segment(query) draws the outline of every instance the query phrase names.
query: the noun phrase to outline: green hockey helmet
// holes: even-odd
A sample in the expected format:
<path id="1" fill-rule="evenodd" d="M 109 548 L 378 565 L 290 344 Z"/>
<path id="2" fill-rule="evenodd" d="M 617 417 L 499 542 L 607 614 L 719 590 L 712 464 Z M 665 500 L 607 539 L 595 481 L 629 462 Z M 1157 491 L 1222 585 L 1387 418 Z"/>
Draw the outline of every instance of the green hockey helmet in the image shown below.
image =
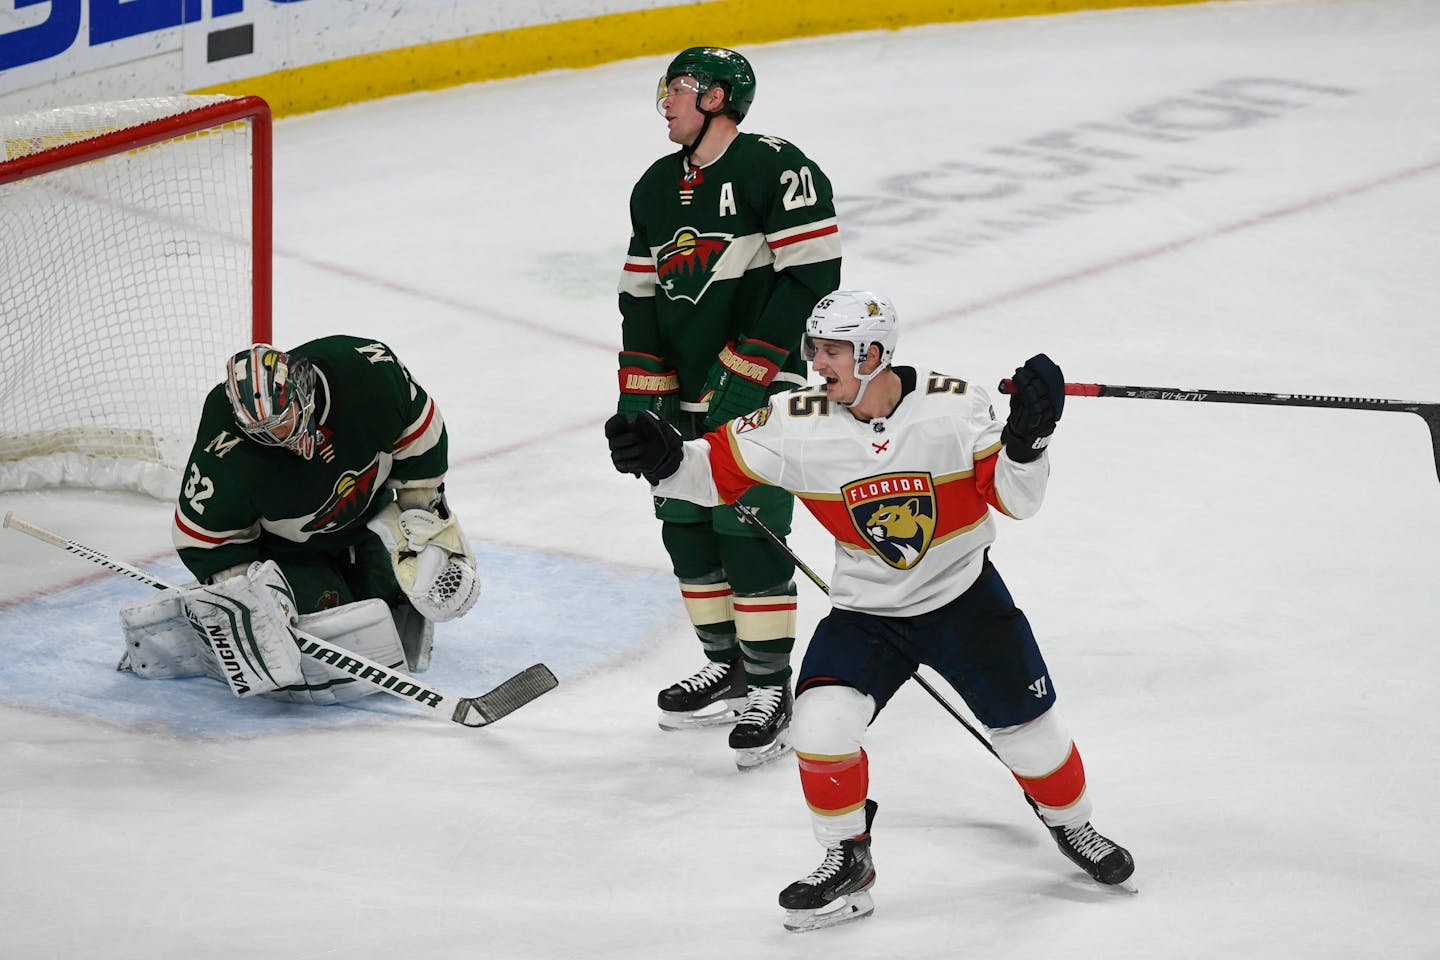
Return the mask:
<path id="1" fill-rule="evenodd" d="M 733 114 L 738 122 L 748 113 L 755 97 L 756 81 L 752 66 L 744 56 L 734 50 L 716 47 L 693 47 L 683 51 L 671 61 L 660 84 L 659 99 L 663 99 L 668 91 L 669 84 L 678 76 L 693 76 L 698 83 L 697 100 L 718 82 L 726 91 L 726 99 L 722 109 Z"/>
<path id="2" fill-rule="evenodd" d="M 228 361 L 225 390 L 238 427 L 247 436 L 263 445 L 284 447 L 308 459 L 312 458 L 319 435 L 313 417 L 315 402 L 315 372 L 308 359 L 292 357 L 268 344 L 258 343 L 236 354 Z"/>

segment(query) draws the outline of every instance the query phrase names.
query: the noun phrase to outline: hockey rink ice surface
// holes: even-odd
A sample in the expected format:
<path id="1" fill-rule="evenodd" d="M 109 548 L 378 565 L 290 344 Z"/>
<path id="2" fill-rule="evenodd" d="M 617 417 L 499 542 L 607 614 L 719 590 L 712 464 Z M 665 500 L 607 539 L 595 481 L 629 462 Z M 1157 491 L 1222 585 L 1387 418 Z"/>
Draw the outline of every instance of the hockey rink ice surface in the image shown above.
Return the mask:
<path id="1" fill-rule="evenodd" d="M 655 726 L 654 692 L 700 666 L 641 483 L 611 472 L 600 425 L 613 408 L 619 323 L 613 292 L 625 250 L 629 187 L 669 145 L 651 102 L 663 57 L 367 103 L 276 125 L 276 342 L 283 347 L 336 331 L 387 340 L 438 400 L 452 433 L 451 501 L 479 550 L 485 592 L 471 615 L 441 629 L 429 681 L 460 694 L 479 693 L 535 660 L 551 664 L 561 687 L 490 729 L 467 730 L 377 697 L 353 707 L 307 708 L 236 701 L 213 680 L 146 681 L 110 670 L 122 647 L 116 609 L 147 589 L 10 531 L 0 531 L 0 948 L 4 960 L 477 957 L 492 958 L 1276 958 L 1435 957 L 1440 897 L 1437 733 L 1440 487 L 1427 430 L 1412 414 L 1071 398 L 1053 444 L 1049 499 L 1032 521 L 1002 521 L 992 556 L 1035 628 L 1088 771 L 1097 827 L 1134 852 L 1138 895 L 1095 886 L 1060 856 L 1002 767 L 914 684 L 899 694 L 870 731 L 877 912 L 866 921 L 799 936 L 783 931 L 776 893 L 821 862 L 791 759 L 742 776 L 720 732 L 666 735 Z M 902 319 L 897 362 L 936 367 L 986 388 L 1041 350 L 1078 381 L 1440 401 L 1440 5 L 1426 0 L 1261 0 L 876 32 L 747 48 L 760 80 L 745 128 L 793 139 L 835 182 L 845 244 L 844 283 L 891 294 Z M 0 495 L 0 507 L 123 560 L 177 578 L 165 502 L 70 491 Z M 832 546 L 813 521 L 799 517 L 792 547 L 828 577 Z M 826 599 L 801 581 L 801 651 Z"/>

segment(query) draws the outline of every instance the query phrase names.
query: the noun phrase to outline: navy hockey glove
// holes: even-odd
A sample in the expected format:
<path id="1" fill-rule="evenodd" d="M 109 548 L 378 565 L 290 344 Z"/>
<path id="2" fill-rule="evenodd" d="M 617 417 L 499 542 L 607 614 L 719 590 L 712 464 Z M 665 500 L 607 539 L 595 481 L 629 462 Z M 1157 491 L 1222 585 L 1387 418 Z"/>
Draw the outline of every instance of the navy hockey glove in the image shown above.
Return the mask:
<path id="1" fill-rule="evenodd" d="M 673 419 L 678 410 L 679 386 L 677 372 L 667 367 L 662 359 L 654 355 L 633 351 L 620 351 L 619 356 L 619 386 L 620 394 L 617 406 L 618 413 L 634 415 L 648 408 L 666 419 Z"/>
<path id="2" fill-rule="evenodd" d="M 642 476 L 653 485 L 674 474 L 679 467 L 683 456 L 683 441 L 674 426 L 651 411 L 643 410 L 633 420 L 618 412 L 605 422 L 605 432 L 609 444 L 612 462 L 618 472 Z"/>
<path id="3" fill-rule="evenodd" d="M 1028 463 L 1037 460 L 1047 446 L 1063 411 L 1065 392 L 1063 375 L 1059 367 L 1045 354 L 1037 354 L 1015 370 L 1008 419 L 1002 433 L 1002 441 L 1010 458 L 1017 463 Z"/>
<path id="4" fill-rule="evenodd" d="M 721 352 L 709 375 L 702 397 L 710 405 L 705 420 L 708 429 L 714 429 L 728 421 L 766 406 L 771 385 L 789 355 L 789 351 L 757 339 L 742 339 L 739 344 L 731 341 Z"/>

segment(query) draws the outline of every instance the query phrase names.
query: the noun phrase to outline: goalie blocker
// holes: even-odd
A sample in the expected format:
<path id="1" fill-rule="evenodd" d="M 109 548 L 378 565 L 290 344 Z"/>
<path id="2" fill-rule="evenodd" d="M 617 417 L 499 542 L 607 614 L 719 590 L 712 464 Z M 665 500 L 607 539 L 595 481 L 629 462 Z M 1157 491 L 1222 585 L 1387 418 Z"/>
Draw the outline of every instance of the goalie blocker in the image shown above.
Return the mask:
<path id="1" fill-rule="evenodd" d="M 303 633 L 313 635 L 396 671 L 404 670 L 406 659 L 388 604 L 376 598 L 296 617 L 288 585 L 273 560 L 252 565 L 247 572 L 213 585 L 167 589 L 153 599 L 126 606 L 119 612 L 127 650 L 120 667 L 148 679 L 208 676 L 226 683 L 237 697 L 262 696 L 291 702 L 323 705 L 350 702 L 380 691 L 374 684 L 361 682 L 340 658 L 332 665 L 302 654 L 292 623 Z"/>

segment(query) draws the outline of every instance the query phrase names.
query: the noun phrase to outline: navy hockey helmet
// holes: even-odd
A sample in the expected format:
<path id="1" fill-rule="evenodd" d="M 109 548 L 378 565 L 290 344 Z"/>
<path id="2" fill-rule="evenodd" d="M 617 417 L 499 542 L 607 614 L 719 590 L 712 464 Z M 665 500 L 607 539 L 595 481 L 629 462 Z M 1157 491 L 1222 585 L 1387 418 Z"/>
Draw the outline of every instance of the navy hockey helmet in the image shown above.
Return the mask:
<path id="1" fill-rule="evenodd" d="M 752 66 L 744 56 L 734 50 L 716 47 L 693 47 L 683 51 L 671 61 L 660 84 L 660 98 L 665 97 L 670 82 L 679 76 L 693 76 L 698 83 L 697 102 L 713 85 L 720 84 L 727 94 L 722 111 L 731 113 L 738 122 L 746 116 L 754 100 L 756 81 Z"/>

